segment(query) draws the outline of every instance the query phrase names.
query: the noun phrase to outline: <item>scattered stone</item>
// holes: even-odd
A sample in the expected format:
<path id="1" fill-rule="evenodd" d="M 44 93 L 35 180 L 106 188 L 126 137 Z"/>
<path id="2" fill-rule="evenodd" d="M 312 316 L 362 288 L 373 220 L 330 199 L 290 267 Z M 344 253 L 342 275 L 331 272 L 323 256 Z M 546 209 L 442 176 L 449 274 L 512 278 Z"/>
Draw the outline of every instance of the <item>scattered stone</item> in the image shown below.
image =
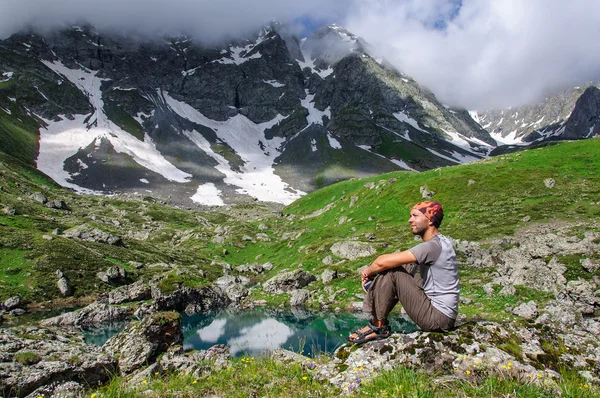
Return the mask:
<path id="1" fill-rule="evenodd" d="M 128 283 L 129 279 L 126 272 L 124 268 L 115 266 L 108 268 L 105 272 L 101 272 L 97 273 L 97 277 L 103 282 L 115 286 L 122 285 Z"/>
<path id="2" fill-rule="evenodd" d="M 468 186 L 475 184 L 475 180 L 470 179 L 468 182 Z"/>
<path id="3" fill-rule="evenodd" d="M 592 273 L 600 269 L 600 264 L 592 262 L 592 260 L 588 258 L 580 259 L 580 263 L 585 270 L 591 273 Z"/>
<path id="4" fill-rule="evenodd" d="M 510 296 L 515 294 L 516 292 L 516 288 L 512 285 L 509 285 L 505 286 L 500 290 L 499 295 L 506 296 Z"/>
<path id="5" fill-rule="evenodd" d="M 376 235 L 373 233 L 368 233 L 364 235 L 365 238 L 369 240 L 376 240 Z"/>
<path id="6" fill-rule="evenodd" d="M 351 197 L 351 201 L 349 207 L 353 207 L 359 199 L 360 198 L 356 195 L 354 195 Z"/>
<path id="7" fill-rule="evenodd" d="M 526 319 L 531 320 L 537 317 L 539 313 L 537 304 L 533 301 L 526 302 L 528 303 L 523 303 L 514 309 L 513 308 L 512 314 L 522 317 Z"/>
<path id="8" fill-rule="evenodd" d="M 526 223 L 531 221 L 531 217 L 528 215 L 526 216 L 521 220 Z"/>
<path id="9" fill-rule="evenodd" d="M 123 246 L 122 238 L 103 231 L 97 228 L 93 228 L 86 224 L 82 224 L 82 225 L 75 227 L 69 229 L 64 232 L 64 236 L 68 238 L 78 239 L 86 241 L 90 241 L 112 245 L 119 246 Z"/>
<path id="10" fill-rule="evenodd" d="M 13 296 L 6 299 L 3 304 L 5 309 L 8 311 L 10 311 L 19 307 L 21 303 L 21 300 L 19 296 Z"/>
<path id="11" fill-rule="evenodd" d="M 16 215 L 16 209 L 13 207 L 5 207 L 4 206 L 3 211 L 4 214 L 13 216 Z"/>
<path id="12" fill-rule="evenodd" d="M 59 291 L 63 297 L 71 296 L 73 294 L 73 290 L 69 280 L 60 270 L 57 270 L 56 274 L 59 279 L 58 279 L 57 283 L 57 287 Z"/>
<path id="13" fill-rule="evenodd" d="M 290 304 L 292 307 L 303 306 L 308 299 L 309 299 L 310 295 L 309 291 L 305 289 L 298 289 L 292 291 L 292 295 L 290 299 Z"/>
<path id="14" fill-rule="evenodd" d="M 370 245 L 366 243 L 353 241 L 345 241 L 341 242 L 336 242 L 331 248 L 332 253 L 338 257 L 350 260 L 355 260 L 359 258 L 367 257 L 375 254 L 376 250 Z"/>
<path id="15" fill-rule="evenodd" d="M 20 308 L 15 308 L 9 312 L 10 314 L 11 315 L 16 317 L 24 315 L 26 312 L 24 309 Z"/>
<path id="16" fill-rule="evenodd" d="M 364 188 L 373 189 L 375 188 L 375 183 L 371 182 L 364 184 Z"/>
<path id="17" fill-rule="evenodd" d="M 346 222 L 348 218 L 345 216 L 341 216 L 343 217 L 340 217 L 338 224 L 339 225 L 341 225 Z"/>
<path id="18" fill-rule="evenodd" d="M 60 210 L 70 210 L 68 206 L 64 201 L 60 200 L 51 200 L 53 201 L 48 201 L 45 205 L 46 207 L 55 209 Z M 116 221 L 118 220 L 113 220 Z"/>
<path id="19" fill-rule="evenodd" d="M 543 181 L 545 186 L 548 188 L 553 188 L 555 184 L 555 180 L 551 178 L 548 178 Z"/>
<path id="20" fill-rule="evenodd" d="M 279 294 L 284 293 L 288 293 L 296 289 L 300 289 L 306 286 L 311 282 L 317 280 L 315 276 L 301 269 L 296 269 L 298 270 L 284 272 L 280 273 L 274 277 L 265 282 L 262 289 L 267 292 Z"/>
<path id="21" fill-rule="evenodd" d="M 334 262 L 333 258 L 329 255 L 324 258 L 323 257 L 322 263 L 326 265 L 330 265 L 334 264 Z"/>
<path id="22" fill-rule="evenodd" d="M 268 227 L 264 224 L 261 223 L 258 227 L 259 230 L 264 231 L 268 230 Z"/>
<path id="23" fill-rule="evenodd" d="M 323 271 L 323 273 L 321 275 L 321 279 L 323 283 L 324 284 L 328 284 L 338 277 L 337 272 L 338 271 L 327 269 Z"/>
<path id="24" fill-rule="evenodd" d="M 140 262 L 133 261 L 129 261 L 128 264 L 137 269 L 142 269 L 144 266 L 144 264 Z"/>
<path id="25" fill-rule="evenodd" d="M 255 237 L 256 240 L 264 242 L 270 242 L 271 240 L 271 239 L 267 234 L 263 233 L 258 233 Z"/>
<path id="26" fill-rule="evenodd" d="M 483 287 L 484 292 L 489 296 L 494 294 L 494 286 L 492 282 L 485 284 Z"/>
<path id="27" fill-rule="evenodd" d="M 431 199 L 435 194 L 435 192 L 433 191 L 428 190 L 427 187 L 423 186 L 420 187 L 420 192 L 423 199 Z"/>
<path id="28" fill-rule="evenodd" d="M 39 193 L 34 193 L 29 196 L 33 200 L 42 204 L 46 204 L 48 200 L 47 199 L 43 194 L 38 192 Z"/>

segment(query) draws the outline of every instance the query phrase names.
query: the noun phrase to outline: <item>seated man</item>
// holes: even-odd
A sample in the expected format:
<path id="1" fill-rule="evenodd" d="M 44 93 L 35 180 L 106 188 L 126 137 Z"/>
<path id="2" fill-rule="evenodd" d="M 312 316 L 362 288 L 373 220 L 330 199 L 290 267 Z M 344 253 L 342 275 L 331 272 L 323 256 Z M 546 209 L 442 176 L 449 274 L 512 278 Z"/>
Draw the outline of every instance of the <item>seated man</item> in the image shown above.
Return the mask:
<path id="1" fill-rule="evenodd" d="M 406 251 L 379 256 L 371 265 L 362 271 L 361 278 L 363 287 L 367 292 L 362 310 L 372 314 L 372 319 L 369 324 L 348 337 L 348 341 L 358 344 L 390 337 L 391 331 L 386 318 L 398 301 L 413 321 L 424 331 L 447 331 L 453 328 L 458 311 L 459 291 L 458 268 L 451 240 L 437 231 L 443 219 L 442 206 L 436 202 L 419 202 L 411 209 L 409 221 L 412 232 L 422 238 L 423 242 Z M 420 273 L 416 276 L 406 270 L 404 265 L 417 262 Z"/>

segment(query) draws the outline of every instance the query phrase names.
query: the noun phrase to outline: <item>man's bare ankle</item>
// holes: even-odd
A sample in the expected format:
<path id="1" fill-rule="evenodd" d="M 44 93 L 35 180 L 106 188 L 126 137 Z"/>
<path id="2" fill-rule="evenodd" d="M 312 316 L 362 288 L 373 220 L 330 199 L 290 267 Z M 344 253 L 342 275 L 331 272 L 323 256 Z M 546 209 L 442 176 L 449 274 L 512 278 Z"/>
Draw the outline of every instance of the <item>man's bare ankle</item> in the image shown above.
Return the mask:
<path id="1" fill-rule="evenodd" d="M 371 322 L 374 327 L 380 328 L 386 325 L 386 320 L 381 320 L 373 319 Z"/>

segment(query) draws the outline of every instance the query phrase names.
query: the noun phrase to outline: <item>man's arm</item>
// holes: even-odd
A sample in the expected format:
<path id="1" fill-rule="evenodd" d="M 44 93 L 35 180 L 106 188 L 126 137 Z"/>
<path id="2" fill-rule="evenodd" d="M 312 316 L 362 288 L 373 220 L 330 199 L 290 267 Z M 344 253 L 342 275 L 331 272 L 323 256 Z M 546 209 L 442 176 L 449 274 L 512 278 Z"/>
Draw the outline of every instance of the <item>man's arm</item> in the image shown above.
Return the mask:
<path id="1" fill-rule="evenodd" d="M 413 253 L 408 250 L 400 252 L 389 254 L 385 254 L 380 256 L 375 259 L 371 265 L 363 270 L 360 278 L 364 281 L 372 278 L 376 274 L 386 270 L 395 268 L 404 264 L 412 263 L 417 261 Z"/>

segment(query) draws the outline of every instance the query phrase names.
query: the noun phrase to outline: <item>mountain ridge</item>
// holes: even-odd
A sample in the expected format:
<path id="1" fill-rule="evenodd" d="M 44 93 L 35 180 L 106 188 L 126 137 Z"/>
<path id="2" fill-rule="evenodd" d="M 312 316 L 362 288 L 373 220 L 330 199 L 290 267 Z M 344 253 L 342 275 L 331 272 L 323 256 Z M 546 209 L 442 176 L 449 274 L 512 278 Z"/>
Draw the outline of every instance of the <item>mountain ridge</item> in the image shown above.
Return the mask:
<path id="1" fill-rule="evenodd" d="M 466 111 L 450 109 L 436 101 L 435 96 L 409 77 L 367 54 L 369 44 L 336 24 L 321 29 L 302 42 L 280 24 L 274 23 L 261 29 L 254 38 L 239 39 L 220 46 L 204 46 L 187 37 L 175 37 L 143 43 L 99 35 L 90 27 L 74 27 L 43 37 L 31 34 L 14 35 L 0 43 L 0 108 L 5 109 L 1 121 L 27 124 L 28 142 L 39 133 L 39 153 L 35 160 L 39 168 L 63 185 L 79 191 L 100 193 L 143 192 L 186 206 L 210 206 L 261 200 L 286 204 L 312 190 L 337 181 L 401 169 L 419 171 L 485 158 L 495 147 L 495 140 Z M 30 157 L 36 146 L 17 138 L 13 146 L 20 147 Z"/>

